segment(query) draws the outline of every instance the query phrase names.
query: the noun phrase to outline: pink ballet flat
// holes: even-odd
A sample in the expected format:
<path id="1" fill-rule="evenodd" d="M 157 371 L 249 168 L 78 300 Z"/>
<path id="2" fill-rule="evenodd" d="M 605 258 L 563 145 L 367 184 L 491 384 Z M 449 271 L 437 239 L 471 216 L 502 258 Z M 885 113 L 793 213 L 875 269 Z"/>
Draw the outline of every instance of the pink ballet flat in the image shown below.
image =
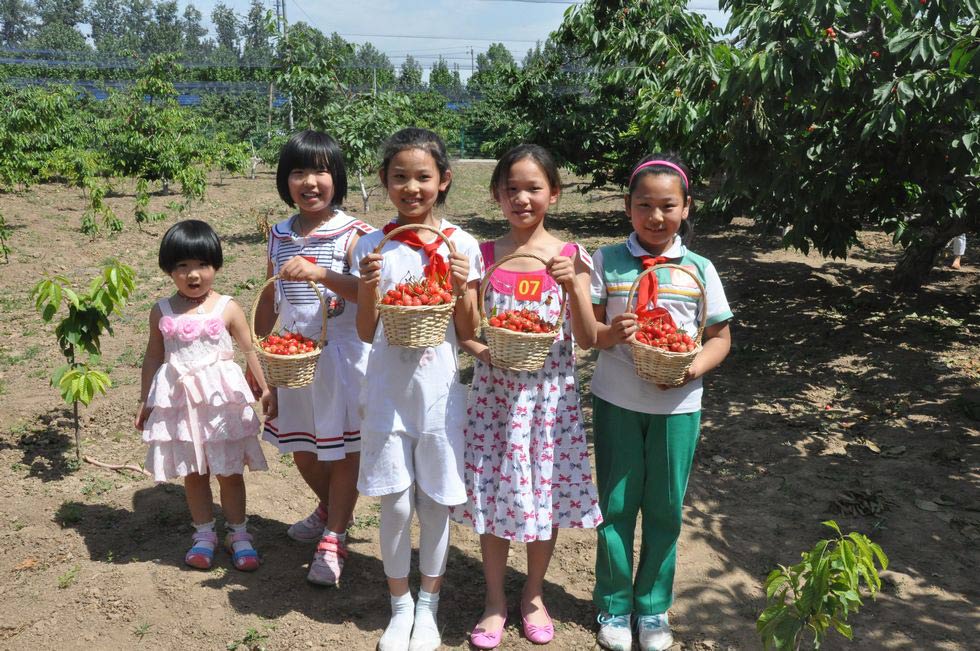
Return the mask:
<path id="1" fill-rule="evenodd" d="M 550 643 L 554 637 L 554 626 L 549 614 L 549 623 L 541 626 L 530 623 L 526 617 L 522 613 L 522 626 L 525 637 L 533 643 L 541 645 Z M 545 611 L 546 616 L 548 611 Z"/>
<path id="2" fill-rule="evenodd" d="M 506 617 L 499 630 L 492 632 L 488 631 L 482 628 L 475 628 L 470 634 L 470 642 L 475 648 L 482 649 L 494 649 L 500 645 L 506 622 Z"/>

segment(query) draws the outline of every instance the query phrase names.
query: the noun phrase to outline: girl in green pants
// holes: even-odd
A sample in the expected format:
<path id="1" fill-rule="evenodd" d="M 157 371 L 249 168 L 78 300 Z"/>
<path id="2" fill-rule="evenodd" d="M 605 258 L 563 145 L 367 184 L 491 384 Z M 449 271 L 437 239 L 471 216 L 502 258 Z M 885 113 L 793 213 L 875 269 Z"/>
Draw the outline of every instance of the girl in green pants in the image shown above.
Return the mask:
<path id="1" fill-rule="evenodd" d="M 631 650 L 635 623 L 642 651 L 661 651 L 673 644 L 667 613 L 671 604 L 677 542 L 681 527 L 683 502 L 699 431 L 703 376 L 722 362 L 730 349 L 729 319 L 733 318 L 718 275 L 710 261 L 688 250 L 685 245 L 692 231 L 689 218 L 692 207 L 688 169 L 679 159 L 655 154 L 638 163 L 631 176 L 624 209 L 634 229 L 625 242 L 600 248 L 594 256 L 591 293 L 598 328 L 597 345 L 600 351 L 591 387 L 594 397 L 594 441 L 599 497 L 604 523 L 599 526 L 594 601 L 600 610 L 598 642 L 612 651 Z M 707 304 L 703 346 L 680 386 L 655 385 L 636 376 L 628 341 L 637 330 L 638 318 L 645 316 L 667 318 L 691 334 L 697 330 L 701 292 L 693 278 L 678 269 L 662 268 L 641 279 L 636 308 L 626 304 L 630 287 L 644 268 L 663 263 L 677 264 L 693 272 L 704 285 Z M 643 513 L 640 552 L 634 579 L 634 538 L 638 513 Z"/>

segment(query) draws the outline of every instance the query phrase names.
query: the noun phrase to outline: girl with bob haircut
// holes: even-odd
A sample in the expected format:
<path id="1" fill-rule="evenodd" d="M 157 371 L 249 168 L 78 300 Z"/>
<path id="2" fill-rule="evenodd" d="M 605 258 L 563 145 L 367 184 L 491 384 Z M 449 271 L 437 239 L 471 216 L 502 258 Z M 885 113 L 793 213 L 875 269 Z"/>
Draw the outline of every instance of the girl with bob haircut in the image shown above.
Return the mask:
<path id="1" fill-rule="evenodd" d="M 267 277 L 278 275 L 278 280 L 262 292 L 255 328 L 264 334 L 273 327 L 277 315 L 284 328 L 312 339 L 320 338 L 323 308 L 318 293 L 323 295 L 329 321 L 327 342 L 319 358 L 313 384 L 300 388 L 279 387 L 274 391 L 280 416 L 266 421 L 263 438 L 277 447 L 280 454 L 291 454 L 298 471 L 317 499 L 314 511 L 288 528 L 287 536 L 299 542 L 316 544 L 306 580 L 317 585 L 338 585 L 347 555 L 346 533 L 357 499 L 356 486 L 360 446 L 359 392 L 369 349 L 356 335 L 354 302 L 357 297 L 357 280 L 350 273 L 352 251 L 360 236 L 375 229 L 345 214 L 340 208 L 347 193 L 347 178 L 343 155 L 336 141 L 326 133 L 308 130 L 294 134 L 281 149 L 277 173 L 277 188 L 283 201 L 298 212 L 272 227 L 268 244 Z"/>
<path id="2" fill-rule="evenodd" d="M 140 397 L 134 422 L 148 448 L 145 466 L 159 483 L 182 476 L 193 527 L 192 546 L 185 555 L 185 564 L 200 569 L 211 569 L 217 544 L 210 477 L 215 474 L 220 490 L 221 504 L 228 532 L 224 543 L 236 569 L 253 572 L 261 561 L 246 527 L 246 497 L 243 469 L 262 470 L 268 468 L 258 440 L 260 423 L 251 405 L 253 393 L 234 357 L 233 341 L 244 353 L 266 414 L 271 414 L 270 394 L 254 351 L 244 312 L 230 297 L 216 293 L 211 287 L 223 261 L 219 237 L 205 221 L 187 220 L 171 226 L 162 239 L 158 258 L 161 269 L 171 277 L 176 293 L 157 302 L 150 312 L 148 341 L 142 367 Z"/>

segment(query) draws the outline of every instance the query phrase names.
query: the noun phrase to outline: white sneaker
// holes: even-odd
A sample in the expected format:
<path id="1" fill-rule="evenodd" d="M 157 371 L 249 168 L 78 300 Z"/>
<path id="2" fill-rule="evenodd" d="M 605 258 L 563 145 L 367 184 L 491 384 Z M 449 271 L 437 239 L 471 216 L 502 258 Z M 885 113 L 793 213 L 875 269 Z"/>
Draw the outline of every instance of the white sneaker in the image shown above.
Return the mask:
<path id="1" fill-rule="evenodd" d="M 641 651 L 665 651 L 673 645 L 673 639 L 667 613 L 662 614 L 637 616 L 637 626 L 639 633 L 639 640 Z"/>
<path id="2" fill-rule="evenodd" d="M 324 529 L 326 526 L 326 512 L 319 507 L 316 510 L 304 519 L 297 522 L 290 526 L 287 530 L 287 535 L 294 540 L 300 542 L 317 542 L 322 538 Z"/>
<path id="3" fill-rule="evenodd" d="M 613 615 L 603 612 L 596 618 L 600 626 L 597 638 L 599 645 L 610 651 L 631 651 L 633 639 L 630 615 Z"/>

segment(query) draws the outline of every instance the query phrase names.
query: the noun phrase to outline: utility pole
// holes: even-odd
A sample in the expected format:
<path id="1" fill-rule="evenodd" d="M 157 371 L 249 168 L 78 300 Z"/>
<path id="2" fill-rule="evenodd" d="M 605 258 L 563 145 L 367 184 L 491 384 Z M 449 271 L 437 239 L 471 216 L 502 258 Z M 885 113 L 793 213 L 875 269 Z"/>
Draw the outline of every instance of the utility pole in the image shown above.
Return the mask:
<path id="1" fill-rule="evenodd" d="M 471 62 L 471 75 L 476 72 L 475 71 L 474 54 L 474 50 L 472 46 L 470 46 Z"/>
<path id="2" fill-rule="evenodd" d="M 274 0 L 275 5 L 277 29 L 282 40 L 285 40 L 287 29 L 286 4 L 286 0 Z M 289 130 L 293 132 L 294 126 L 294 119 L 292 95 L 290 94 L 288 98 L 289 110 L 288 118 L 289 124 Z"/>

